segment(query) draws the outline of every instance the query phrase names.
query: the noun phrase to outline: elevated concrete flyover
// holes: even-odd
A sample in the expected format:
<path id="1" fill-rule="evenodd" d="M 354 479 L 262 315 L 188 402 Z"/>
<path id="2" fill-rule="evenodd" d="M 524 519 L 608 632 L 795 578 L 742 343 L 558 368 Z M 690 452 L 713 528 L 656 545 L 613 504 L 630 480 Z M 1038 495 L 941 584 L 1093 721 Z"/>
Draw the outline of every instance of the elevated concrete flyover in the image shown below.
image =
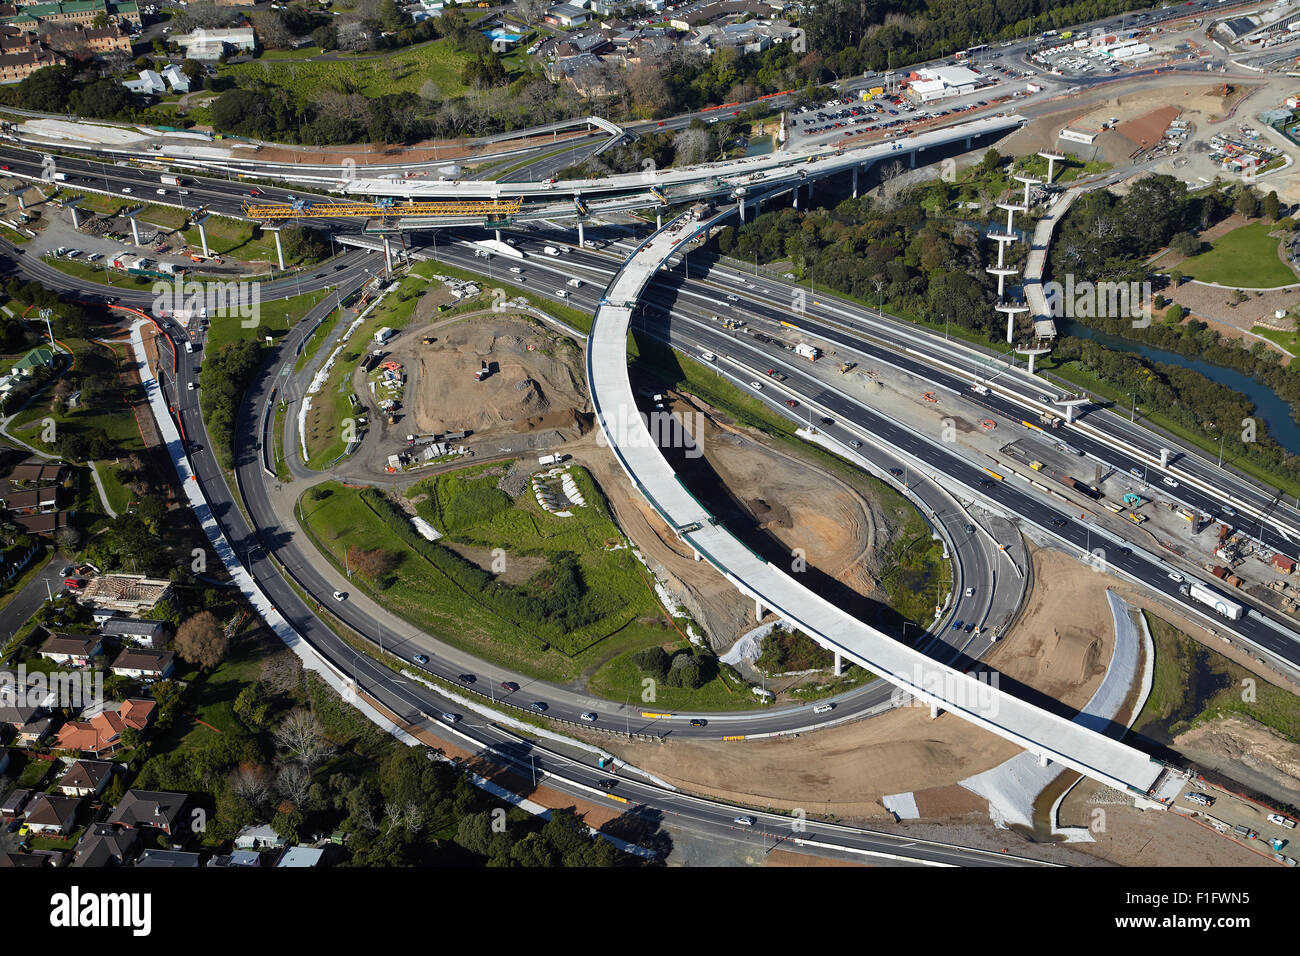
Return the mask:
<path id="1" fill-rule="evenodd" d="M 1022 125 L 1026 118 L 1014 114 L 985 117 L 956 125 L 857 147 L 824 147 L 802 152 L 779 152 L 686 167 L 613 175 L 604 178 L 523 183 L 492 181 L 423 181 L 357 177 L 341 184 L 340 191 L 349 196 L 398 199 L 414 202 L 521 199 L 522 208 L 515 218 L 585 218 L 581 208 L 606 211 L 683 204 L 705 200 L 734 199 L 743 206 L 747 196 L 758 193 L 773 195 L 798 190 L 818 179 L 842 173 L 856 176 L 858 171 L 886 159 L 908 160 L 915 167 L 918 155 L 958 147 L 966 150 L 983 137 L 999 136 Z"/>
<path id="2" fill-rule="evenodd" d="M 1016 743 L 1047 764 L 1054 761 L 1145 801 L 1165 768 L 1146 754 L 1086 725 L 1098 721 L 1085 714 L 1071 720 L 1029 704 L 967 674 L 941 664 L 847 614 L 754 553 L 728 530 L 686 489 L 655 442 L 636 405 L 627 369 L 627 338 L 632 314 L 651 277 L 684 245 L 733 214 L 734 207 L 704 220 L 694 211 L 683 214 L 640 244 L 610 283 L 595 315 L 587 352 L 587 375 L 594 408 L 606 441 L 634 485 L 701 560 L 705 560 L 756 604 L 756 611 L 771 610 L 827 648 L 885 678 L 913 698 L 930 705 L 933 715 L 943 709 Z M 1113 727 L 1121 736 L 1126 728 Z"/>

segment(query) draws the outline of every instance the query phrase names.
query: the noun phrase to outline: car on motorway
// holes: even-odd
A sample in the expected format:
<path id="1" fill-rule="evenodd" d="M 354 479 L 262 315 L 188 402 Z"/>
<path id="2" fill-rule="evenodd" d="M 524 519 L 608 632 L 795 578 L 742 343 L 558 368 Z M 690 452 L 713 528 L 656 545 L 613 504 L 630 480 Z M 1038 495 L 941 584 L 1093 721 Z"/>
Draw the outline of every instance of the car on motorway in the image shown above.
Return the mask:
<path id="1" fill-rule="evenodd" d="M 195 382 L 191 381 L 187 383 L 188 390 L 195 390 L 197 386 Z"/>
<path id="2" fill-rule="evenodd" d="M 1143 479 L 1144 477 L 1143 471 L 1137 468 L 1132 468 L 1129 470 L 1129 474 L 1134 477 L 1139 479 Z"/>
<path id="3" fill-rule="evenodd" d="M 963 531 L 969 535 L 975 533 L 975 527 L 971 524 L 968 523 L 963 525 Z"/>
<path id="4" fill-rule="evenodd" d="M 902 469 L 898 468 L 890 468 L 889 471 L 890 474 L 895 477 L 902 477 L 904 473 Z"/>
<path id="5" fill-rule="evenodd" d="M 855 439 L 851 439 L 849 443 L 851 447 L 856 449 L 862 447 L 862 442 Z"/>
<path id="6" fill-rule="evenodd" d="M 964 622 L 960 619 L 958 619 L 953 621 L 951 628 L 952 630 L 957 631 L 961 630 Z"/>
<path id="7" fill-rule="evenodd" d="M 1237 514 L 1236 510 L 1233 507 L 1225 505 L 1222 509 L 1223 514 L 1228 517 L 1235 517 Z"/>
<path id="8" fill-rule="evenodd" d="M 827 702 L 816 706 L 812 709 L 814 714 L 822 714 L 831 712 L 835 708 L 835 704 L 832 702 Z"/>
<path id="9" fill-rule="evenodd" d="M 1167 574 L 1168 579 L 1174 582 L 1180 584 L 1185 581 L 1185 577 L 1180 572 L 1172 571 Z"/>
<path id="10" fill-rule="evenodd" d="M 69 576 L 73 574 L 75 569 L 72 565 L 65 565 L 59 572 L 60 577 L 65 577 Z"/>
<path id="11" fill-rule="evenodd" d="M 972 621 L 965 625 L 964 630 L 967 634 L 973 631 L 975 627 L 975 623 Z"/>
<path id="12" fill-rule="evenodd" d="M 440 717 L 446 722 L 450 724 L 454 724 L 460 721 L 463 717 L 459 714 L 448 712 L 443 712 Z"/>
<path id="13" fill-rule="evenodd" d="M 564 298 L 568 297 L 569 293 L 565 290 L 558 290 L 554 293 L 557 297 Z"/>
<path id="14" fill-rule="evenodd" d="M 606 778 L 599 781 L 598 785 L 602 790 L 611 791 L 617 786 L 618 781 L 612 778 Z"/>
<path id="15" fill-rule="evenodd" d="M 343 602 L 346 598 L 346 594 L 341 591 L 335 590 L 332 595 L 334 599 L 338 602 Z"/>
<path id="16" fill-rule="evenodd" d="M 745 815 L 734 818 L 733 823 L 736 825 L 746 827 L 752 827 L 755 825 L 756 821 L 754 817 Z"/>
<path id="17" fill-rule="evenodd" d="M 1061 528 L 1065 527 L 1067 525 L 1067 521 L 1062 518 L 1056 517 L 1051 520 L 1051 522 L 1054 527 Z"/>
<path id="18" fill-rule="evenodd" d="M 262 190 L 256 187 L 249 190 L 248 195 L 255 197 L 260 196 L 264 194 Z"/>
<path id="19" fill-rule="evenodd" d="M 707 720 L 698 718 L 690 719 L 689 725 L 692 727 L 702 727 L 707 726 Z"/>
<path id="20" fill-rule="evenodd" d="M 822 416 L 820 420 L 822 424 L 827 426 L 835 424 L 835 421 L 832 417 Z"/>
<path id="21" fill-rule="evenodd" d="M 122 187 L 121 192 L 125 194 L 131 194 L 134 190 L 130 187 Z"/>
<path id="22" fill-rule="evenodd" d="M 976 590 L 973 586 L 969 586 L 965 589 L 964 593 L 966 597 L 970 597 L 974 596 Z"/>
<path id="23" fill-rule="evenodd" d="M 756 381 L 751 381 L 750 386 L 756 390 L 762 390 L 764 386 L 763 387 L 763 383 Z"/>
<path id="24" fill-rule="evenodd" d="M 1162 483 L 1168 487 L 1175 488 L 1179 487 L 1179 482 L 1175 479 L 1169 476 L 1162 477 Z"/>
<path id="25" fill-rule="evenodd" d="M 792 399 L 788 399 L 784 402 L 788 407 L 793 408 L 798 407 L 799 403 L 797 400 Z"/>
<path id="26" fill-rule="evenodd" d="M 466 673 L 458 675 L 457 679 L 462 683 L 469 685 L 475 683 L 476 679 L 475 675 Z"/>
<path id="27" fill-rule="evenodd" d="M 599 716 L 594 712 L 589 712 L 585 712 L 580 715 L 582 720 L 588 722 L 595 722 Z"/>
<path id="28" fill-rule="evenodd" d="M 426 665 L 430 662 L 428 656 L 423 654 L 418 654 L 411 659 L 417 664 L 422 665 Z"/>
<path id="29" fill-rule="evenodd" d="M 542 713 L 547 712 L 548 706 L 545 702 L 539 701 L 535 701 L 530 705 L 530 709 L 538 713 Z"/>
<path id="30" fill-rule="evenodd" d="M 501 681 L 499 687 L 504 691 L 512 693 L 519 689 L 519 685 L 512 681 Z"/>

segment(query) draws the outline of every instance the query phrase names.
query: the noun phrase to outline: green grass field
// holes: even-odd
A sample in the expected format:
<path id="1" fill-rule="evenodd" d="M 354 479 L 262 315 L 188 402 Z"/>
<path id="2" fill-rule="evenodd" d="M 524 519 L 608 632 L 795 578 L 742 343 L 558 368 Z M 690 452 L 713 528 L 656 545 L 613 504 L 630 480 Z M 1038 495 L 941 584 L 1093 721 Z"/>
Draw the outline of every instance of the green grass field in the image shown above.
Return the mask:
<path id="1" fill-rule="evenodd" d="M 423 554 L 444 546 L 398 534 L 378 519 L 359 491 L 333 482 L 322 486 L 329 494 L 320 501 L 306 494 L 299 509 L 317 544 L 342 569 L 347 548 L 382 549 L 399 557 L 386 587 L 364 580 L 359 572 L 352 575 L 354 586 L 366 589 L 396 613 L 448 643 L 546 680 L 573 681 L 612 657 L 653 644 L 687 644 L 667 622 L 644 570 L 612 521 L 603 498 L 584 469 L 572 470 L 588 504 L 566 519 L 546 513 L 528 490 L 514 500 L 495 488 L 502 465 L 476 465 L 429 479 L 414 486 L 409 494 L 421 515 L 464 546 L 476 547 L 485 557 L 499 547 L 495 560 L 517 589 L 545 594 L 548 569 L 564 551 L 575 555 L 585 590 L 582 597 L 583 623 L 570 629 L 558 628 L 546 620 L 519 620 L 516 608 L 489 597 L 484 589 L 465 590 Z M 700 699 L 731 692 L 705 685 Z M 509 571 L 514 561 L 526 563 Z"/>
<path id="2" fill-rule="evenodd" d="M 1151 695 L 1134 725 L 1135 730 L 1166 739 L 1217 718 L 1238 714 L 1271 728 L 1294 743 L 1300 743 L 1300 699 L 1285 690 L 1259 679 L 1227 658 L 1200 644 L 1162 619 L 1146 613 L 1156 650 L 1155 670 Z M 1254 700 L 1246 700 L 1242 682 L 1248 678 L 1254 681 Z"/>
<path id="3" fill-rule="evenodd" d="M 1284 350 L 1295 356 L 1300 356 L 1300 333 L 1294 332 L 1281 331 L 1260 326 L 1254 326 L 1250 331 L 1272 342 Z"/>
<path id="4" fill-rule="evenodd" d="M 355 92 L 370 98 L 392 93 L 418 92 L 427 80 L 435 83 L 445 98 L 465 91 L 460 76 L 471 56 L 453 50 L 448 42 L 439 40 L 385 55 L 369 55 L 364 58 L 303 62 L 290 56 L 261 57 L 254 61 L 222 67 L 221 74 L 235 78 L 236 82 L 258 80 L 286 90 L 305 101 L 310 101 L 318 91 L 328 89 L 344 92 Z"/>
<path id="5" fill-rule="evenodd" d="M 1298 282 L 1295 274 L 1278 257 L 1279 240 L 1268 235 L 1273 227 L 1271 223 L 1261 220 L 1237 228 L 1211 243 L 1211 250 L 1185 260 L 1177 268 L 1186 276 L 1201 281 L 1239 288 L 1271 288 Z"/>

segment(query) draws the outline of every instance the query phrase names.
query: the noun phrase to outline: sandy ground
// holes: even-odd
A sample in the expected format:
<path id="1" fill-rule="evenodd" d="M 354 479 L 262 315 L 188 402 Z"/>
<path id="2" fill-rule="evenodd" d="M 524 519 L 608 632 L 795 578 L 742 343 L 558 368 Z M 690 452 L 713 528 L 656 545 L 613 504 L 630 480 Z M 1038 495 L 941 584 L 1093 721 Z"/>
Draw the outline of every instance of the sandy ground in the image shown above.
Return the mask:
<path id="1" fill-rule="evenodd" d="M 1152 867 L 1265 866 L 1274 865 L 1256 853 L 1220 835 L 1210 827 L 1172 812 L 1140 811 L 1128 805 L 1106 802 L 1113 798 L 1092 781 L 1084 780 L 1072 790 L 1061 808 L 1061 824 L 1090 827 L 1095 842 L 1074 844 L 1076 850 L 1109 863 L 1130 867 Z"/>
<path id="2" fill-rule="evenodd" d="M 998 643 L 986 659 L 989 666 L 1003 675 L 1037 689 L 1076 709 L 1084 706 L 1100 684 L 1113 650 L 1114 636 L 1113 622 L 1105 592 L 1111 578 L 1060 552 L 1031 548 L 1034 565 L 1034 585 L 1021 615 L 1007 639 Z"/>
<path id="3" fill-rule="evenodd" d="M 1218 718 L 1175 737 L 1174 747 L 1199 766 L 1228 774 L 1241 783 L 1261 792 L 1276 796 L 1293 804 L 1300 804 L 1300 747 L 1269 728 L 1245 717 L 1233 715 Z"/>

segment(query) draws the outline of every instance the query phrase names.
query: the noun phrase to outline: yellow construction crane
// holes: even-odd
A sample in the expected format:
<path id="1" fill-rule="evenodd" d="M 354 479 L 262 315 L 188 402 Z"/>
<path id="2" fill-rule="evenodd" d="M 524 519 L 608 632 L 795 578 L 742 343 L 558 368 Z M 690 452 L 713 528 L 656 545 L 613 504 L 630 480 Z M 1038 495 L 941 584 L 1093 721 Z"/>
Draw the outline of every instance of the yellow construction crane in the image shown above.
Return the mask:
<path id="1" fill-rule="evenodd" d="M 339 202 L 334 201 L 315 203 L 298 201 L 290 205 L 279 204 L 265 205 L 245 201 L 242 206 L 243 214 L 250 219 L 265 221 L 277 221 L 345 217 L 359 217 L 480 216 L 502 217 L 517 213 L 521 207 L 522 198 L 498 200 L 476 200 L 433 202 L 398 202 L 383 200 L 373 203 Z"/>

